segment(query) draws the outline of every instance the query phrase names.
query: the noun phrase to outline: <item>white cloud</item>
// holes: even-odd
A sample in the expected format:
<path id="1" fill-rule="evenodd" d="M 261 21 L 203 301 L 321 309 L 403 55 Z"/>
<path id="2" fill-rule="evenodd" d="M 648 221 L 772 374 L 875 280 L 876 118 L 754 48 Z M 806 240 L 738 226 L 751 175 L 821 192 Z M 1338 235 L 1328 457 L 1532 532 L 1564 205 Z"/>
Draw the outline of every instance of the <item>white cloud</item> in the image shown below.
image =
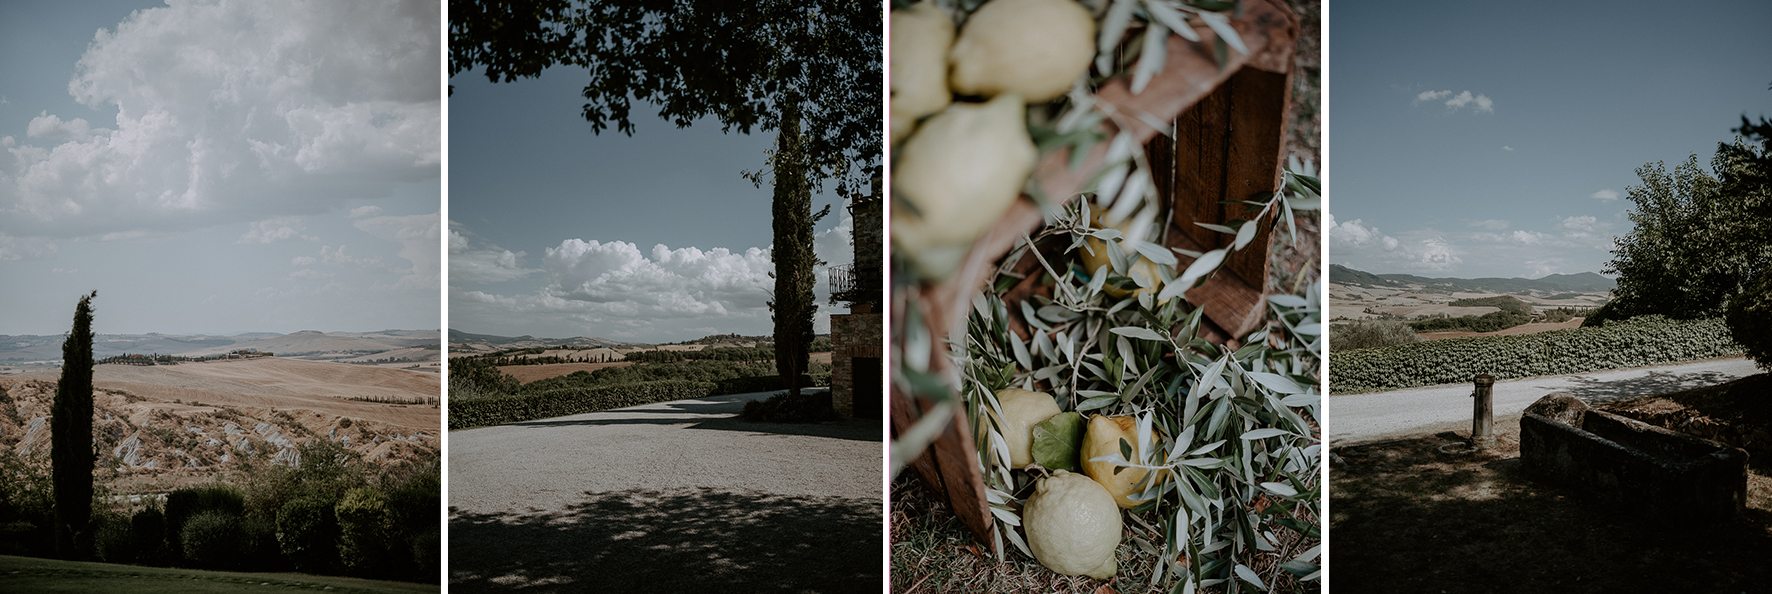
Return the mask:
<path id="1" fill-rule="evenodd" d="M 44 138 L 52 140 L 85 141 L 95 134 L 108 134 L 112 131 L 105 129 L 92 129 L 87 121 L 81 118 L 76 118 L 70 121 L 63 121 L 55 115 L 51 115 L 44 111 L 37 117 L 32 119 L 27 128 L 27 137 Z"/>
<path id="2" fill-rule="evenodd" d="M 310 269 L 303 269 L 288 274 L 289 278 L 312 279 L 326 278 L 334 276 L 334 273 L 328 272 L 321 272 Z"/>
<path id="3" fill-rule="evenodd" d="M 0 261 L 23 261 L 23 259 L 37 259 L 55 254 L 55 244 L 43 238 L 21 238 L 0 232 Z"/>
<path id="4" fill-rule="evenodd" d="M 238 239 L 236 243 L 256 243 L 263 244 L 300 239 L 312 241 L 320 240 L 315 236 L 301 234 L 303 227 L 300 217 L 280 217 L 251 223 L 248 232 L 244 234 Z"/>
<path id="5" fill-rule="evenodd" d="M 379 216 L 383 211 L 379 206 L 371 205 L 353 208 L 349 213 L 349 218 L 358 218 Z"/>
<path id="6" fill-rule="evenodd" d="M 1444 99 L 1444 103 L 1449 109 L 1456 110 L 1474 104 L 1474 113 L 1493 113 L 1493 101 L 1485 95 L 1473 93 L 1467 90 L 1454 94 L 1449 89 L 1440 91 L 1427 91 L 1417 94 L 1414 103 L 1419 103 L 1427 101 L 1438 101 Z"/>
<path id="7" fill-rule="evenodd" d="M 403 276 L 391 287 L 397 289 L 437 290 L 441 284 L 439 243 L 441 239 L 440 212 L 421 215 L 383 216 L 359 220 L 353 225 L 380 239 L 399 242 L 402 246 L 397 255 L 411 263 L 411 268 L 396 272 Z"/>
<path id="8" fill-rule="evenodd" d="M 1617 200 L 1620 194 L 1616 191 L 1611 189 L 1602 189 L 1590 195 L 1591 198 L 1609 202 Z"/>
<path id="9" fill-rule="evenodd" d="M 1505 145 L 1501 148 L 1505 151 L 1510 152 L 1512 152 L 1516 149 L 1514 149 L 1510 146 Z"/>
<path id="10" fill-rule="evenodd" d="M 439 16 L 434 3 L 411 0 L 400 2 L 173 2 L 167 6 L 137 11 L 112 29 L 97 32 L 77 65 L 67 89 L 76 100 L 94 109 L 117 112 L 114 129 L 44 112 L 26 126 L 27 141 L 0 138 L 0 232 L 51 237 L 79 237 L 142 229 L 179 229 L 318 213 L 341 201 L 387 195 L 396 184 L 436 179 L 440 169 Z M 32 139 L 57 144 L 37 147 Z"/>
<path id="11" fill-rule="evenodd" d="M 1497 231 L 1505 229 L 1509 227 L 1509 221 L 1497 219 L 1489 219 L 1485 220 L 1473 221 L 1468 225 L 1472 227 L 1492 231 Z"/>
<path id="12" fill-rule="evenodd" d="M 1424 271 L 1446 271 L 1463 262 L 1453 245 L 1437 233 L 1430 230 L 1413 232 L 1403 238 L 1392 237 L 1381 232 L 1374 226 L 1368 226 L 1360 219 L 1337 223 L 1332 214 L 1326 213 L 1330 231 L 1332 253 L 1337 260 L 1346 261 L 1350 258 L 1372 262 L 1387 270 Z"/>
<path id="13" fill-rule="evenodd" d="M 1590 233 L 1595 231 L 1597 224 L 1597 218 L 1592 216 L 1570 216 L 1559 221 L 1558 227 L 1564 230 L 1583 233 Z"/>
<path id="14" fill-rule="evenodd" d="M 335 250 L 328 246 L 321 246 L 321 262 L 330 265 L 357 267 L 372 267 L 381 266 L 380 257 L 362 258 L 346 254 L 346 245 L 341 245 Z"/>
<path id="15" fill-rule="evenodd" d="M 448 236 L 450 279 L 451 285 L 470 284 L 485 284 L 503 282 L 525 278 L 544 271 L 524 267 L 522 258 L 528 254 L 523 251 L 513 252 L 472 238 L 473 234 L 458 222 L 451 221 Z M 475 242 L 484 244 L 474 248 Z"/>
<path id="16" fill-rule="evenodd" d="M 315 258 L 307 256 L 299 256 L 292 259 L 291 264 L 298 266 L 310 266 L 317 262 Z"/>

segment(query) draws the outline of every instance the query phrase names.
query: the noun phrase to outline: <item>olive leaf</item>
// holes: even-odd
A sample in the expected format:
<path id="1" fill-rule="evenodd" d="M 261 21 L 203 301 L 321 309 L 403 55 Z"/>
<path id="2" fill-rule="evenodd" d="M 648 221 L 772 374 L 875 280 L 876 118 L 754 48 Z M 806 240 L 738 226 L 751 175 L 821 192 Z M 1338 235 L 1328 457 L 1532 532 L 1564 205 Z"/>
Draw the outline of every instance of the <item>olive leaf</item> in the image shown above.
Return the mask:
<path id="1" fill-rule="evenodd" d="M 1082 416 L 1075 412 L 1061 413 L 1035 425 L 1032 430 L 1032 456 L 1036 464 L 1051 470 L 1061 469 L 1073 472 L 1080 471 L 1078 459 L 1085 424 Z"/>

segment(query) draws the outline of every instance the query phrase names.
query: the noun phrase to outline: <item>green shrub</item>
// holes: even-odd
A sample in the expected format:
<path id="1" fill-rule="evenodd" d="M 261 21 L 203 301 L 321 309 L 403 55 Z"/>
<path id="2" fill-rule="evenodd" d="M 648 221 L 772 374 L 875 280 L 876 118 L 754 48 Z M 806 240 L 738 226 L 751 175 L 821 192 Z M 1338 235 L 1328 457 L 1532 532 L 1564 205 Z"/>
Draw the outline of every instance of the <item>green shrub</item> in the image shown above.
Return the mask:
<path id="1" fill-rule="evenodd" d="M 245 540 L 239 515 L 216 509 L 205 509 L 189 517 L 183 524 L 180 535 L 184 557 L 198 567 L 209 569 L 232 569 L 238 567 L 243 559 L 243 547 Z"/>
<path id="2" fill-rule="evenodd" d="M 1351 351 L 1333 351 L 1330 358 L 1329 384 L 1333 393 L 1350 393 L 1441 384 L 1469 382 L 1474 375 L 1486 373 L 1502 379 L 1652 365 L 1739 354 L 1743 350 L 1729 338 L 1728 330 L 1720 319 L 1677 321 L 1653 314 L 1596 328 L 1586 327 L 1533 334 L 1467 337 Z"/>
<path id="3" fill-rule="evenodd" d="M 334 509 L 338 500 L 323 496 L 310 496 L 290 501 L 278 512 L 276 522 L 277 533 L 276 537 L 281 552 L 299 571 L 311 573 L 328 573 L 336 570 L 339 562 L 337 545 L 339 537 L 339 531 Z"/>
<path id="4" fill-rule="evenodd" d="M 280 550 L 275 522 L 271 518 L 255 514 L 250 514 L 241 519 L 240 525 L 242 534 L 241 554 L 242 558 L 241 568 L 250 571 L 274 571 L 286 568 L 288 564 Z"/>
<path id="5" fill-rule="evenodd" d="M 412 541 L 412 554 L 416 563 L 417 579 L 427 579 L 436 576 L 441 566 L 442 556 L 442 543 L 440 531 L 434 523 L 430 529 L 419 533 Z"/>
<path id="6" fill-rule="evenodd" d="M 373 488 L 360 488 L 350 491 L 334 508 L 339 527 L 338 554 L 346 569 L 361 575 L 368 575 L 385 570 L 391 563 L 392 533 L 396 529 L 395 520 L 385 495 Z"/>
<path id="7" fill-rule="evenodd" d="M 1725 321 L 1733 339 L 1744 346 L 1747 355 L 1762 370 L 1772 371 L 1772 273 L 1764 273 L 1743 292 L 1730 299 L 1726 312 Z"/>
<path id="8" fill-rule="evenodd" d="M 96 559 L 108 563 L 131 563 L 135 561 L 135 549 L 131 534 L 131 520 L 122 514 L 111 512 L 102 512 L 94 515 L 91 529 L 94 534 L 94 551 Z"/>
<path id="9" fill-rule="evenodd" d="M 163 513 L 157 508 L 148 508 L 137 512 L 130 518 L 130 536 L 137 560 L 143 564 L 162 565 L 167 563 L 166 521 Z"/>
<path id="10" fill-rule="evenodd" d="M 166 530 L 169 548 L 176 553 L 185 551 L 182 541 L 186 521 L 205 511 L 222 511 L 237 518 L 245 512 L 243 495 L 239 490 L 228 486 L 208 486 L 175 490 L 167 495 L 165 510 Z"/>
<path id="11" fill-rule="evenodd" d="M 449 408 L 449 428 L 454 429 L 495 425 L 599 411 L 658 402 L 706 397 L 714 393 L 715 384 L 703 382 L 671 380 L 591 388 L 565 388 L 538 393 L 452 402 Z"/>
<path id="12" fill-rule="evenodd" d="M 1506 310 L 1475 316 L 1465 316 L 1450 318 L 1436 318 L 1412 322 L 1407 325 L 1418 332 L 1457 331 L 1482 332 L 1493 332 L 1531 322 L 1529 315 Z"/>
<path id="13" fill-rule="evenodd" d="M 1424 340 L 1409 325 L 1401 321 L 1387 320 L 1362 320 L 1353 322 L 1332 325 L 1329 334 L 1329 345 L 1333 351 L 1344 351 L 1356 349 L 1373 348 L 1418 342 Z"/>
<path id="14" fill-rule="evenodd" d="M 1457 307 L 1496 307 L 1503 311 L 1529 316 L 1534 313 L 1534 308 L 1515 297 L 1503 295 L 1491 297 L 1463 299 L 1454 300 L 1448 304 Z"/>
<path id="15" fill-rule="evenodd" d="M 33 464 L 18 455 L 0 455 L 0 554 L 27 555 L 44 555 L 54 550 L 52 477 L 48 465 Z"/>

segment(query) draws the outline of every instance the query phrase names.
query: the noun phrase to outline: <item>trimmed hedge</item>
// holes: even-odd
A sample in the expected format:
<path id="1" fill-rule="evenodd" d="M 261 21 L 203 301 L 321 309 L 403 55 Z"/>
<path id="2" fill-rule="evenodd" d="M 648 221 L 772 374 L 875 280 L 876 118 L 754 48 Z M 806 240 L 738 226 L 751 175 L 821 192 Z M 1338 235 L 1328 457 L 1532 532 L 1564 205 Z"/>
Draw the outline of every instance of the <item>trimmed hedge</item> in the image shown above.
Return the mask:
<path id="1" fill-rule="evenodd" d="M 788 389 L 787 383 L 783 377 L 779 375 L 738 378 L 718 381 L 715 394 L 735 394 L 779 391 Z M 831 373 L 802 374 L 801 388 L 816 387 L 830 387 Z"/>
<path id="2" fill-rule="evenodd" d="M 715 394 L 716 385 L 712 383 L 677 380 L 665 380 L 594 388 L 564 388 L 523 395 L 452 401 L 449 406 L 449 428 L 456 429 L 495 425 L 599 411 L 658 402 L 706 397 Z"/>
<path id="3" fill-rule="evenodd" d="M 166 536 L 170 550 L 176 553 L 183 553 L 188 549 L 181 544 L 185 525 L 188 520 L 205 511 L 221 511 L 237 517 L 244 515 L 244 497 L 240 490 L 227 486 L 211 486 L 179 489 L 168 494 L 165 505 Z"/>
<path id="4" fill-rule="evenodd" d="M 1331 352 L 1329 359 L 1329 382 L 1332 393 L 1341 394 L 1465 382 L 1481 372 L 1503 379 L 1653 365 L 1741 354 L 1744 349 L 1733 341 L 1721 319 L 1676 321 L 1654 314 L 1596 327 L 1586 327 L 1531 334 L 1457 338 L 1369 349 Z"/>

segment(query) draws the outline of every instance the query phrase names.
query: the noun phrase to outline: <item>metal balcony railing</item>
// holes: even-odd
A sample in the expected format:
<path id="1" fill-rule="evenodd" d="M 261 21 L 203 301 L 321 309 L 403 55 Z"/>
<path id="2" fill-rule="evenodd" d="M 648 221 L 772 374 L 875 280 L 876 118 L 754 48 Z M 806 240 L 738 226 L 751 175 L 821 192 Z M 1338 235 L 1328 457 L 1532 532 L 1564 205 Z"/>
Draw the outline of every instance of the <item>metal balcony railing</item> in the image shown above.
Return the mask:
<path id="1" fill-rule="evenodd" d="M 860 303 L 864 302 L 879 303 L 882 292 L 883 278 L 879 267 L 870 267 L 858 268 L 854 263 L 829 268 L 830 300 L 833 304 L 840 302 Z"/>

